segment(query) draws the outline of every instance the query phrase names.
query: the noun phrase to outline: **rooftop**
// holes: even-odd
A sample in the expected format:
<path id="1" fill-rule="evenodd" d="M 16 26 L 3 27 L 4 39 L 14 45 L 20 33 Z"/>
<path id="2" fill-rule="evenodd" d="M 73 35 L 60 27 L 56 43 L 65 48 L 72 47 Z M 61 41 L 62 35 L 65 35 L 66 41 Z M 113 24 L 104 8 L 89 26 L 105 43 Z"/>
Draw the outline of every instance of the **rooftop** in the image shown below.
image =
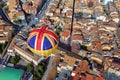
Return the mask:
<path id="1" fill-rule="evenodd" d="M 68 65 L 73 67 L 76 60 L 76 59 L 70 56 L 66 55 L 64 55 L 64 63 L 65 61 Z"/>
<path id="2" fill-rule="evenodd" d="M 63 32 L 61 32 L 61 36 L 66 37 L 70 36 L 70 30 L 66 30 Z"/>
<path id="3" fill-rule="evenodd" d="M 72 40 L 83 40 L 83 36 L 80 34 L 75 34 L 72 36 Z"/>

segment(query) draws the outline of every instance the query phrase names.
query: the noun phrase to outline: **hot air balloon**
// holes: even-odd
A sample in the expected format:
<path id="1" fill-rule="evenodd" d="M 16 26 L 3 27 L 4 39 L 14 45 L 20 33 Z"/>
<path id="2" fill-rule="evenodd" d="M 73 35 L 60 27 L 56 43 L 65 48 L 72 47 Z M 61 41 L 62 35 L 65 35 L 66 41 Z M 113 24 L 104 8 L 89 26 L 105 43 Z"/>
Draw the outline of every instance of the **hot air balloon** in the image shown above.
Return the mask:
<path id="1" fill-rule="evenodd" d="M 48 56 L 53 53 L 56 48 L 57 48 L 58 44 L 58 37 L 50 28 L 46 26 L 42 26 L 42 27 L 35 29 L 31 30 L 29 36 L 27 40 L 27 43 L 29 50 L 36 54 L 44 56 Z"/>

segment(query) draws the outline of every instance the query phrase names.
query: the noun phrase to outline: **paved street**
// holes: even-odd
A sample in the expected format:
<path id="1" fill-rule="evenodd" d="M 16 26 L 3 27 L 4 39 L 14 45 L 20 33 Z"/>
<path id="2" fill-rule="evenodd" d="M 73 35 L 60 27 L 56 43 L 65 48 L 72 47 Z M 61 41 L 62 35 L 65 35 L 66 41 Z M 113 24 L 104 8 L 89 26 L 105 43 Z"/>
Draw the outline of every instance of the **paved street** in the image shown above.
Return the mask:
<path id="1" fill-rule="evenodd" d="M 45 13 L 45 12 L 49 5 L 51 1 L 52 0 L 43 0 L 44 2 L 44 6 L 43 4 L 42 8 L 39 8 L 40 10 L 37 14 L 32 17 L 31 20 L 28 25 L 29 26 L 31 27 L 32 26 L 35 24 L 37 24 L 42 17 Z"/>

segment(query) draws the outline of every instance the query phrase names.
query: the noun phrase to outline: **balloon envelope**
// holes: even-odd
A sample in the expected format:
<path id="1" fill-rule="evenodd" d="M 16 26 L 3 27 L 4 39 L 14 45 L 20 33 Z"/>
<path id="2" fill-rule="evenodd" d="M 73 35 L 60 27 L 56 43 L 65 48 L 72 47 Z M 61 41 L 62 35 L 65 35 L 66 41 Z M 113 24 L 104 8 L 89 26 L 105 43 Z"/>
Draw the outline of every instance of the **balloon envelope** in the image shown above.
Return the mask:
<path id="1" fill-rule="evenodd" d="M 43 56 L 48 56 L 53 53 L 53 51 L 57 48 L 58 44 L 58 36 L 50 29 L 48 28 L 50 27 L 45 26 L 40 27 L 42 28 L 33 29 L 30 33 L 27 41 L 28 47 L 33 53 L 42 55 Z"/>

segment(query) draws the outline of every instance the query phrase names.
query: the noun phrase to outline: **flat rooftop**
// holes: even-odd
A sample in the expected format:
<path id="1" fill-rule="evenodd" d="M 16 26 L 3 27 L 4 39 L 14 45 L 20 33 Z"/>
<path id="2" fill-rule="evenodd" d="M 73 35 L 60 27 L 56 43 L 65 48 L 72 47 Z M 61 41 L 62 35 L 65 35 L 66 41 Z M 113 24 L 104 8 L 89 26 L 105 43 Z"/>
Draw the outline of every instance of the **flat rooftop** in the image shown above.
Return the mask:
<path id="1" fill-rule="evenodd" d="M 6 67 L 0 70 L 0 80 L 21 80 L 21 78 L 24 72 L 23 70 L 17 69 Z"/>

